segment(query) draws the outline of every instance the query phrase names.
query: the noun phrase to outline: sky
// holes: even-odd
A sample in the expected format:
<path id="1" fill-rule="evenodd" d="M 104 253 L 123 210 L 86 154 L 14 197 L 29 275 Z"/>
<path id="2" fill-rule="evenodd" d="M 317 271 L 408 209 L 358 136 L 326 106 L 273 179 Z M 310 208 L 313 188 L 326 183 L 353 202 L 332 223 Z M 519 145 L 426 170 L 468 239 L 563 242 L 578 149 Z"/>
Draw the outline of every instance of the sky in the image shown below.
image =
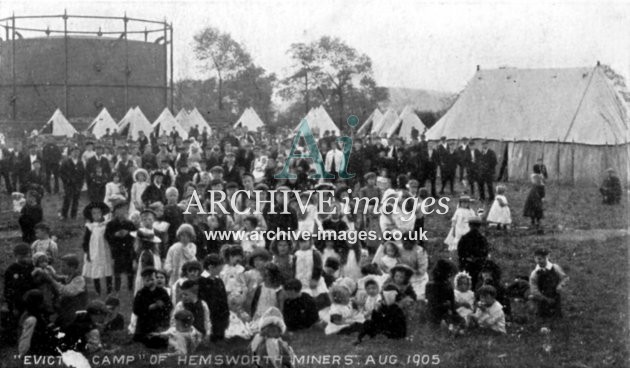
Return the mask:
<path id="1" fill-rule="evenodd" d="M 10 1 L 0 0 L 0 18 L 16 15 L 61 14 L 66 8 L 69 14 L 127 16 L 171 21 L 174 29 L 175 79 L 209 77 L 193 57 L 193 36 L 208 25 L 229 33 L 249 51 L 255 63 L 281 78 L 290 74 L 292 63 L 286 53 L 292 43 L 313 41 L 324 35 L 339 37 L 351 46 L 371 57 L 376 81 L 383 86 L 417 88 L 449 92 L 459 92 L 474 74 L 477 65 L 489 69 L 506 66 L 524 68 L 552 68 L 594 66 L 598 60 L 610 65 L 627 79 L 630 74 L 630 2 L 580 1 L 559 2 L 523 1 L 491 1 L 335 0 L 237 0 L 135 1 L 131 0 L 86 1 L 48 0 Z M 93 22 L 82 27 L 96 30 L 100 24 L 105 31 L 110 24 Z M 46 27 L 48 20 L 41 20 L 39 26 Z"/>

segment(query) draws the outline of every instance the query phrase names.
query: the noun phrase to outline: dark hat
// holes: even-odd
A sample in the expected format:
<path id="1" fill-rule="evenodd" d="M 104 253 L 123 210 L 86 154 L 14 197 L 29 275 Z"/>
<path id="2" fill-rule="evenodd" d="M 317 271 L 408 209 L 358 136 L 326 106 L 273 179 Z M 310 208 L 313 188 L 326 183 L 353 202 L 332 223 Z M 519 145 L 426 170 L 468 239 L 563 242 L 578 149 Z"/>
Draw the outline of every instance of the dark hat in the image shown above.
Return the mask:
<path id="1" fill-rule="evenodd" d="M 118 307 L 120 305 L 120 301 L 119 298 L 112 296 L 110 296 L 106 298 L 105 303 L 106 306 Z"/>
<path id="2" fill-rule="evenodd" d="M 271 259 L 271 255 L 266 249 L 262 248 L 257 248 L 250 254 L 248 264 L 252 267 L 254 267 L 254 261 L 256 258 L 260 258 L 265 261 L 270 261 Z"/>
<path id="3" fill-rule="evenodd" d="M 327 182 L 321 182 L 323 183 L 319 183 L 313 188 L 316 190 L 335 190 L 336 188 L 334 184 Z"/>
<path id="4" fill-rule="evenodd" d="M 145 277 L 149 275 L 155 274 L 157 272 L 155 268 L 151 267 L 145 267 L 141 272 L 141 277 Z"/>
<path id="5" fill-rule="evenodd" d="M 209 186 L 213 186 L 221 184 L 222 185 L 223 183 L 224 182 L 218 179 L 214 179 L 209 182 Z"/>
<path id="6" fill-rule="evenodd" d="M 217 166 L 213 166 L 210 170 L 210 172 L 216 172 L 218 171 L 222 173 L 224 172 L 224 170 L 221 166 L 215 165 Z"/>
<path id="7" fill-rule="evenodd" d="M 97 314 L 104 315 L 108 313 L 109 311 L 105 303 L 104 303 L 100 300 L 91 300 L 87 305 L 86 309 L 89 315 L 90 314 Z"/>
<path id="8" fill-rule="evenodd" d="M 263 183 L 260 183 L 255 186 L 255 190 L 269 190 L 269 186 Z"/>
<path id="9" fill-rule="evenodd" d="M 285 185 L 281 185 L 274 189 L 277 191 L 290 191 L 290 188 L 289 187 Z"/>
<path id="10" fill-rule="evenodd" d="M 441 136 L 440 140 L 441 138 L 441 140 L 445 140 L 448 138 L 445 136 Z"/>
<path id="11" fill-rule="evenodd" d="M 249 172 L 245 172 L 241 174 L 241 178 L 248 176 L 249 177 L 254 178 L 253 174 Z"/>
<path id="12" fill-rule="evenodd" d="M 156 215 L 154 211 L 148 208 L 143 209 L 140 213 L 140 215 L 142 215 L 147 213 L 153 215 L 155 217 Z"/>
<path id="13" fill-rule="evenodd" d="M 478 216 L 474 216 L 470 218 L 469 217 L 468 223 L 471 224 L 478 225 L 482 224 L 482 221 L 480 217 Z"/>
<path id="14" fill-rule="evenodd" d="M 80 151 L 80 148 L 77 146 L 71 146 L 70 148 L 69 146 L 68 152 L 71 153 L 74 151 Z"/>
<path id="15" fill-rule="evenodd" d="M 549 254 L 550 253 L 548 249 L 544 248 L 538 248 L 534 251 L 534 255 L 538 256 L 547 257 Z"/>
<path id="16" fill-rule="evenodd" d="M 94 145 L 94 142 L 90 141 L 87 141 L 85 144 L 85 146 L 92 145 Z"/>
<path id="17" fill-rule="evenodd" d="M 150 177 L 151 181 L 152 181 L 157 177 L 159 176 L 164 177 L 165 175 L 162 171 L 156 170 L 158 171 L 154 171 L 151 175 L 151 179 Z"/>
<path id="18" fill-rule="evenodd" d="M 364 175 L 364 179 L 367 180 L 371 178 L 376 178 L 377 176 L 377 174 L 373 172 L 369 172 L 365 174 Z"/>
<path id="19" fill-rule="evenodd" d="M 182 266 L 182 272 L 188 272 L 192 270 L 197 270 L 201 273 L 203 269 L 201 263 L 197 261 L 187 261 L 189 262 L 185 262 Z"/>
<path id="20" fill-rule="evenodd" d="M 93 208 L 98 208 L 102 211 L 103 216 L 109 213 L 110 211 L 109 207 L 103 202 L 90 202 L 84 209 L 83 213 L 84 217 L 90 221 L 93 221 L 91 212 Z"/>
<path id="21" fill-rule="evenodd" d="M 403 263 L 399 264 L 398 264 L 391 269 L 391 274 L 393 275 L 397 272 L 401 271 L 405 273 L 406 277 L 409 278 L 413 275 L 414 271 L 412 268 L 405 264 L 401 264 Z"/>
<path id="22" fill-rule="evenodd" d="M 29 255 L 31 251 L 29 246 L 26 244 L 19 243 L 21 244 L 17 244 L 13 249 L 13 252 L 15 256 L 22 256 Z"/>
<path id="23" fill-rule="evenodd" d="M 113 202 L 112 207 L 113 211 L 115 211 L 121 208 L 127 207 L 128 205 L 127 201 L 126 201 L 122 199 L 115 199 Z"/>
<path id="24" fill-rule="evenodd" d="M 239 185 L 235 182 L 229 182 L 225 184 L 225 189 L 238 189 L 239 187 Z"/>
<path id="25" fill-rule="evenodd" d="M 140 228 L 138 231 L 129 233 L 131 234 L 131 235 L 139 240 L 144 242 L 159 243 L 161 242 L 161 239 L 157 236 L 155 235 L 154 231 L 150 229 Z M 149 212 L 153 213 L 152 211 Z"/>

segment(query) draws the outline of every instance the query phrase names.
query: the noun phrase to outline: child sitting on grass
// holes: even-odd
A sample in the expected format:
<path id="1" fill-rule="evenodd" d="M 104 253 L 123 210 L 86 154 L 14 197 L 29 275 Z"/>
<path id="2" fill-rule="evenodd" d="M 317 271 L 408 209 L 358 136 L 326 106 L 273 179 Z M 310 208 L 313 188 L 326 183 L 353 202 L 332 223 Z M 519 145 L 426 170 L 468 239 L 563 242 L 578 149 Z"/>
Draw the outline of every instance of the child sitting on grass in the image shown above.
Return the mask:
<path id="1" fill-rule="evenodd" d="M 52 264 L 57 260 L 58 256 L 58 246 L 55 240 L 50 237 L 50 228 L 47 224 L 43 223 L 38 223 L 35 227 L 35 235 L 37 239 L 33 242 L 31 246 L 31 250 L 32 254 L 43 252 L 47 254 L 49 258 L 49 262 Z"/>
<path id="2" fill-rule="evenodd" d="M 203 335 L 193 326 L 194 318 L 193 313 L 186 309 L 182 309 L 177 311 L 176 311 L 173 317 L 174 325 L 164 332 L 153 333 L 152 336 L 168 339 L 168 347 L 169 355 L 186 355 L 194 353 L 197 348 L 203 339 Z"/>
<path id="3" fill-rule="evenodd" d="M 401 295 L 396 287 L 392 285 L 387 285 L 381 294 L 381 300 L 377 303 L 368 320 L 364 323 L 355 343 L 360 344 L 366 335 L 372 338 L 378 334 L 382 334 L 391 339 L 400 339 L 405 337 L 407 331 L 406 318 L 402 308 L 398 304 L 401 300 Z"/>
<path id="4" fill-rule="evenodd" d="M 197 281 L 187 280 L 181 284 L 181 300 L 174 306 L 174 314 L 184 309 L 190 311 L 193 315 L 193 325 L 197 331 L 201 333 L 204 339 L 208 339 L 211 331 L 210 314 L 209 308 L 205 302 L 199 298 L 199 285 Z M 175 327 L 175 320 L 171 318 L 171 327 Z"/>
<path id="5" fill-rule="evenodd" d="M 456 274 L 454 280 L 455 289 L 454 290 L 454 297 L 455 307 L 458 315 L 468 324 L 470 317 L 474 313 L 475 295 L 471 288 L 471 277 L 467 272 L 463 271 Z"/>
<path id="6" fill-rule="evenodd" d="M 503 312 L 503 308 L 500 303 L 496 301 L 496 290 L 491 285 L 484 285 L 477 291 L 480 299 L 477 305 L 477 310 L 471 316 L 472 323 L 480 328 L 497 333 L 506 334 L 505 319 L 505 315 Z"/>
<path id="7" fill-rule="evenodd" d="M 561 308 L 561 296 L 560 292 L 568 280 L 568 276 L 564 272 L 560 266 L 549 261 L 549 250 L 541 248 L 534 251 L 534 257 L 536 265 L 529 278 L 530 288 L 530 294 L 529 299 L 533 309 L 535 309 L 537 316 L 544 319 L 551 318 L 558 318 L 562 317 Z"/>
<path id="8" fill-rule="evenodd" d="M 284 284 L 285 296 L 283 311 L 284 320 L 289 331 L 292 331 L 309 328 L 319 320 L 319 314 L 314 299 L 308 294 L 301 292 L 302 286 L 301 282 L 296 279 L 290 279 Z"/>
<path id="9" fill-rule="evenodd" d="M 296 357 L 292 349 L 282 337 L 286 330 L 286 327 L 282 317 L 282 313 L 276 308 L 269 308 L 262 317 L 260 323 L 260 333 L 256 334 L 250 344 L 250 349 L 252 353 L 259 361 L 255 364 L 259 367 L 272 368 L 282 367 L 287 368 L 293 367 Z"/>

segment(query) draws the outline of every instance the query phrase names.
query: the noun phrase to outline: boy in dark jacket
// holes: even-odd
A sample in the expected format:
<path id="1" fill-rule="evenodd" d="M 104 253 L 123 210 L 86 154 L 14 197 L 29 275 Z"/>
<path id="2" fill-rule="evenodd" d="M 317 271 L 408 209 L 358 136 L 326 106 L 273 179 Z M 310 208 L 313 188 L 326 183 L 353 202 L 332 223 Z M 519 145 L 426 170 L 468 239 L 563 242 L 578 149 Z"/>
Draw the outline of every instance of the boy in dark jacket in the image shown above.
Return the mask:
<path id="1" fill-rule="evenodd" d="M 395 285 L 387 285 L 382 292 L 382 300 L 372 313 L 371 318 L 364 323 L 355 343 L 359 344 L 366 335 L 373 337 L 380 333 L 391 339 L 400 339 L 405 337 L 407 331 L 406 318 L 402 309 L 398 304 L 403 298 L 404 295 L 400 294 Z"/>
<path id="2" fill-rule="evenodd" d="M 223 339 L 227 328 L 229 324 L 229 311 L 227 294 L 225 289 L 225 285 L 219 275 L 223 265 L 221 258 L 218 254 L 209 254 L 204 260 L 203 265 L 208 275 L 199 279 L 199 296 L 201 300 L 205 301 L 208 306 L 210 312 L 211 326 L 211 333 L 210 338 L 212 342 Z"/>
<path id="3" fill-rule="evenodd" d="M 310 328 L 313 325 L 319 320 L 318 310 L 314 300 L 310 295 L 301 292 L 302 286 L 301 282 L 296 279 L 291 279 L 286 282 L 284 286 L 286 294 L 286 298 L 283 309 L 284 320 L 288 330 L 291 331 Z"/>
<path id="4" fill-rule="evenodd" d="M 119 293 L 121 286 L 121 275 L 126 273 L 128 290 L 133 292 L 134 282 L 133 261 L 135 257 L 134 250 L 134 238 L 130 233 L 136 230 L 135 226 L 126 216 L 128 210 L 128 206 L 126 202 L 118 202 L 113 207 L 113 219 L 106 225 L 105 234 L 105 238 L 110 245 L 114 266 L 114 271 L 115 291 Z"/>
<path id="5" fill-rule="evenodd" d="M 22 233 L 22 240 L 25 242 L 30 244 L 36 240 L 35 230 L 35 226 L 43 220 L 43 211 L 40 202 L 40 196 L 38 192 L 30 189 L 26 196 L 26 205 L 21 209 L 21 214 L 18 220 Z"/>
<path id="6" fill-rule="evenodd" d="M 32 273 L 34 268 L 31 258 L 30 249 L 28 245 L 24 244 L 19 244 L 14 247 L 13 251 L 15 258 L 15 262 L 6 269 L 4 277 L 4 301 L 2 305 L 3 314 L 7 313 L 2 322 L 5 328 L 4 335 L 6 344 L 11 345 L 17 342 L 17 333 L 18 321 L 25 308 L 23 297 L 26 292 L 36 287 L 33 281 Z"/>
<path id="7" fill-rule="evenodd" d="M 164 340 L 149 335 L 155 332 L 159 332 L 161 327 L 168 324 L 169 316 L 173 306 L 170 298 L 165 289 L 156 287 L 155 276 L 156 272 L 154 268 L 147 268 L 142 271 L 141 276 L 143 280 L 143 288 L 139 290 L 134 299 L 133 308 L 133 313 L 137 316 L 137 320 L 135 332 L 133 340 L 144 343 L 148 348 L 163 348 L 167 345 Z"/>

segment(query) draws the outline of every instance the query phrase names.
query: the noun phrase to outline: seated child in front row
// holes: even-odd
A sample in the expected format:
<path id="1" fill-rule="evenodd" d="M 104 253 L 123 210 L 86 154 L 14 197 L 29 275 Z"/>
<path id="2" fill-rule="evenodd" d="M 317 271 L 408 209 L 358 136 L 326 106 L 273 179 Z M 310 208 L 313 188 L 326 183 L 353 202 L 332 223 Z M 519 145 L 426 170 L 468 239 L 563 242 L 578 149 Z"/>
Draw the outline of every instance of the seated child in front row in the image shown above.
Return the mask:
<path id="1" fill-rule="evenodd" d="M 400 339 L 406 337 L 406 318 L 404 312 L 398 304 L 402 299 L 398 289 L 393 285 L 386 286 L 381 294 L 381 300 L 377 303 L 375 308 L 372 312 L 370 317 L 363 325 L 355 344 L 361 343 L 363 338 L 367 335 L 373 338 L 380 333 L 391 339 Z"/>
<path id="2" fill-rule="evenodd" d="M 110 295 L 105 302 L 105 306 L 109 309 L 105 319 L 104 328 L 104 332 L 111 331 L 116 331 L 123 330 L 125 322 L 122 314 L 118 312 L 120 304 L 120 300 L 116 297 Z"/>
<path id="3" fill-rule="evenodd" d="M 354 308 L 351 301 L 351 290 L 345 285 L 338 283 L 331 287 L 330 292 L 330 296 L 332 303 L 329 309 L 329 315 L 325 331 L 326 335 L 341 333 L 345 334 L 354 332 L 359 330 L 365 319 L 364 315 Z"/>
<path id="4" fill-rule="evenodd" d="M 173 319 L 175 325 L 163 332 L 151 334 L 154 336 L 162 338 L 168 338 L 168 349 L 171 355 L 186 355 L 194 353 L 194 352 L 203 339 L 203 335 L 193 326 L 194 318 L 193 313 L 186 309 L 182 309 L 174 313 Z"/>
<path id="5" fill-rule="evenodd" d="M 505 316 L 502 305 L 496 301 L 496 290 L 491 285 L 483 285 L 478 291 L 480 300 L 477 304 L 477 309 L 471 317 L 472 323 L 483 329 L 503 334 L 506 334 L 505 320 Z"/>
<path id="6" fill-rule="evenodd" d="M 54 264 L 58 257 L 58 246 L 54 239 L 50 237 L 50 228 L 47 224 L 43 223 L 38 223 L 35 227 L 35 235 L 37 239 L 32 243 L 31 248 L 32 254 L 40 252 L 46 253 L 49 259 L 49 263 Z"/>
<path id="7" fill-rule="evenodd" d="M 204 339 L 208 339 L 211 332 L 210 315 L 209 309 L 207 305 L 203 300 L 199 299 L 199 286 L 198 281 L 186 280 L 181 284 L 181 300 L 175 305 L 174 310 L 175 315 L 178 311 L 187 310 L 191 312 L 193 316 L 193 325 L 195 329 L 201 333 Z M 176 322 L 173 317 L 171 320 L 171 327 L 175 327 Z"/>
<path id="8" fill-rule="evenodd" d="M 250 344 L 250 349 L 254 356 L 259 359 L 254 361 L 257 367 L 274 368 L 280 367 L 287 368 L 292 368 L 296 357 L 293 350 L 282 338 L 282 334 L 287 330 L 280 310 L 272 307 L 267 310 L 263 315 L 260 321 L 260 333 L 255 335 Z"/>
<path id="9" fill-rule="evenodd" d="M 301 292 L 302 286 L 301 282 L 296 279 L 291 279 L 286 282 L 284 286 L 285 294 L 285 298 L 283 312 L 284 320 L 289 331 L 292 331 L 309 328 L 319 320 L 319 314 L 314 299 L 308 294 Z"/>
<path id="10" fill-rule="evenodd" d="M 465 270 L 456 274 L 454 280 L 455 289 L 454 290 L 454 295 L 455 307 L 458 315 L 464 320 L 465 324 L 468 324 L 469 318 L 474 312 L 475 299 L 475 295 L 471 288 L 471 277 Z"/>

